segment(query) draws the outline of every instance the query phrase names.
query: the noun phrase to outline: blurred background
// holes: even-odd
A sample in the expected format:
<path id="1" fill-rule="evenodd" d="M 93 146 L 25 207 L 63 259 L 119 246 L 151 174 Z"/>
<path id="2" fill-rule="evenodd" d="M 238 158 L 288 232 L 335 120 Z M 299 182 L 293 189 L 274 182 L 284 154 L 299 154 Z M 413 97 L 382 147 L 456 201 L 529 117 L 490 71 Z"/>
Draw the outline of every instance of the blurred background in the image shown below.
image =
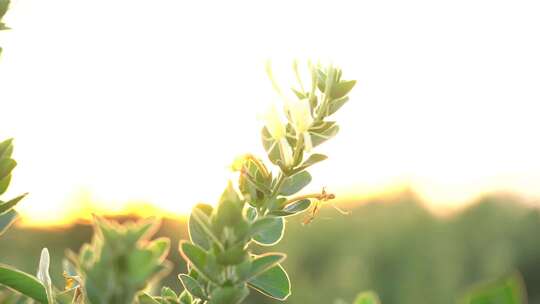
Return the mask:
<path id="1" fill-rule="evenodd" d="M 417 196 L 409 191 L 395 195 L 366 201 L 362 204 L 349 209 L 352 214 L 344 216 L 331 208 L 326 208 L 311 224 L 304 226 L 302 215 L 287 219 L 287 232 L 282 242 L 273 249 L 287 253 L 288 257 L 284 264 L 292 280 L 292 294 L 286 303 L 331 303 L 340 298 L 350 302 L 359 291 L 371 289 L 379 293 L 382 303 L 454 303 L 473 287 L 485 282 L 505 277 L 519 270 L 525 283 L 530 303 L 540 303 L 540 239 L 537 234 L 540 229 L 540 213 L 537 208 L 525 205 L 519 197 L 504 195 L 485 196 L 461 214 L 450 217 L 436 217 L 423 207 Z M 51 253 L 51 273 L 53 281 L 59 286 L 63 286 L 61 263 L 65 249 L 77 250 L 91 238 L 92 229 L 89 225 L 79 224 L 68 228 L 12 228 L 0 240 L 2 255 L 0 262 L 7 262 L 33 274 L 36 270 L 41 248 L 48 247 Z M 165 219 L 157 235 L 171 237 L 173 246 L 169 258 L 175 266 L 171 273 L 161 282 L 177 291 L 182 289 L 176 274 L 185 271 L 186 267 L 175 246 L 179 240 L 187 238 L 187 228 L 183 219 Z M 253 291 L 247 304 L 277 303 Z M 116 219 L 125 220 L 132 217 L 122 217 Z"/>
<path id="2" fill-rule="evenodd" d="M 313 182 L 306 192 L 319 191 L 324 186 L 338 196 L 337 205 L 352 212 L 346 217 L 327 207 L 310 225 L 302 226 L 302 216 L 288 220 L 289 232 L 279 249 L 288 252 L 287 267 L 295 285 L 289 303 L 331 303 L 338 295 L 349 301 L 358 290 L 371 289 L 379 292 L 384 303 L 451 303 L 474 283 L 520 271 L 528 288 L 530 303 L 540 303 L 540 240 L 536 236 L 540 223 L 540 160 L 539 121 L 540 81 L 540 4 L 536 1 L 515 0 L 399 1 L 208 1 L 186 2 L 169 0 L 145 1 L 14 0 L 5 21 L 13 30 L 0 33 L 3 51 L 0 61 L 0 103 L 4 113 L 0 122 L 0 139 L 14 137 L 17 167 L 8 197 L 25 192 L 31 193 L 17 208 L 23 218 L 0 241 L 2 260 L 33 273 L 41 246 L 50 248 L 57 268 L 66 248 L 77 249 L 91 237 L 91 227 L 87 223 L 93 212 L 121 219 L 156 215 L 165 217 L 161 233 L 176 241 L 186 237 L 185 217 L 196 202 L 215 203 L 230 176 L 228 166 L 237 155 L 248 152 L 264 156 L 259 136 L 261 114 L 273 103 L 282 103 L 264 74 L 264 63 L 271 59 L 278 82 L 286 89 L 294 81 L 290 63 L 296 58 L 304 68 L 307 60 L 334 63 L 344 69 L 344 78 L 358 80 L 350 101 L 336 117 L 342 129 L 337 137 L 318 150 L 331 158 L 312 169 Z M 177 266 L 173 274 L 184 268 L 175 249 L 170 256 Z M 165 282 L 180 289 L 174 275 Z M 250 303 L 267 303 L 262 298 L 253 298 Z M 59 283 L 61 271 L 53 270 Z"/>

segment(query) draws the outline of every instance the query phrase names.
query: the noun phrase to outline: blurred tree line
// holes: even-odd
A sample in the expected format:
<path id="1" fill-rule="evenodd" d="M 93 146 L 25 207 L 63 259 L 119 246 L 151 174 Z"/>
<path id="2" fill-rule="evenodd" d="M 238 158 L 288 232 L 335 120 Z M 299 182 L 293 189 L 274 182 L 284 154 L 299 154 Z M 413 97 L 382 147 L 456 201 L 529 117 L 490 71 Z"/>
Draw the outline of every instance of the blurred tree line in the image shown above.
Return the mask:
<path id="1" fill-rule="evenodd" d="M 521 273 L 526 284 L 530 304 L 540 303 L 540 237 L 536 234 L 540 229 L 540 210 L 526 206 L 517 197 L 505 196 L 487 196 L 462 212 L 452 216 L 443 218 L 432 215 L 413 194 L 405 194 L 392 198 L 376 200 L 356 206 L 348 216 L 341 215 L 331 208 L 325 208 L 310 225 L 302 226 L 303 216 L 290 218 L 287 223 L 289 232 L 276 248 L 289 254 L 284 264 L 293 278 L 293 294 L 286 303 L 332 303 L 339 298 L 351 301 L 359 290 L 375 290 L 379 295 L 383 303 L 455 303 L 458 298 L 476 283 L 505 276 L 516 270 Z M 14 228 L 7 232 L 0 241 L 2 260 L 31 273 L 36 272 L 41 247 L 48 247 L 51 253 L 53 282 L 60 288 L 63 284 L 61 262 L 66 248 L 76 250 L 91 237 L 91 226 L 79 224 L 67 229 L 44 229 Z M 174 262 L 175 268 L 163 283 L 180 291 L 180 283 L 174 274 L 186 271 L 177 249 L 178 240 L 187 238 L 186 222 L 175 220 L 165 219 L 158 235 L 170 237 L 173 245 L 169 259 Z M 276 303 L 253 293 L 247 303 L 257 304 Z"/>

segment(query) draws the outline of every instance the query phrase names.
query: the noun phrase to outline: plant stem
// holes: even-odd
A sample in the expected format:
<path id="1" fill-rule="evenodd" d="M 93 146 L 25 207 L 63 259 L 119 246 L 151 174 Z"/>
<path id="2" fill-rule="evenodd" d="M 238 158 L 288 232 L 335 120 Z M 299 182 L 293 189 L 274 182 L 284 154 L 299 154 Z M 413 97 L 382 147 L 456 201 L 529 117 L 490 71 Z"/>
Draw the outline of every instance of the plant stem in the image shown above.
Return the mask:
<path id="1" fill-rule="evenodd" d="M 279 176 L 275 185 L 270 194 L 269 201 L 273 200 L 278 196 L 282 186 L 289 174 L 281 169 Z M 298 162 L 300 157 L 303 152 L 303 137 L 298 133 L 296 144 L 294 148 L 293 155 L 294 165 Z M 267 211 L 268 211 L 266 207 L 262 207 L 260 215 L 266 215 Z M 292 171 L 296 168 L 291 168 L 287 171 Z"/>

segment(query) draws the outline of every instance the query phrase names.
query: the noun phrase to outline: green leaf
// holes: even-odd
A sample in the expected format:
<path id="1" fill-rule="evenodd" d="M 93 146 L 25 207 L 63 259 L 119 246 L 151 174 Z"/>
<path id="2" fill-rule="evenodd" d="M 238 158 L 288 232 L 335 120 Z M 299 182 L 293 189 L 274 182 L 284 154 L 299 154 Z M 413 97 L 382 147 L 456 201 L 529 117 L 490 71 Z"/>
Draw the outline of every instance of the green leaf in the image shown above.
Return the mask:
<path id="1" fill-rule="evenodd" d="M 17 216 L 17 212 L 15 210 L 11 210 L 6 213 L 0 215 L 0 235 L 2 235 L 11 225 L 16 220 Z"/>
<path id="2" fill-rule="evenodd" d="M 10 210 L 22 200 L 27 194 L 23 194 L 23 195 L 16 197 L 16 198 L 4 203 L 3 204 L 0 200 L 0 215 L 5 213 L 9 211 Z"/>
<path id="3" fill-rule="evenodd" d="M 241 205 L 242 200 L 235 189 L 234 189 L 233 185 L 231 181 L 229 181 L 226 188 L 222 194 L 220 199 L 220 203 L 227 201 L 230 202 L 240 205 Z"/>
<path id="4" fill-rule="evenodd" d="M 11 139 L 4 140 L 4 141 L 0 143 L 0 159 L 11 158 L 11 154 L 13 154 L 13 138 L 9 138 Z"/>
<path id="5" fill-rule="evenodd" d="M 269 212 L 269 215 L 277 217 L 285 217 L 290 216 L 295 214 L 291 213 L 281 210 L 276 210 L 274 211 Z"/>
<path id="6" fill-rule="evenodd" d="M 49 272 L 50 257 L 49 252 L 47 248 L 43 248 L 41 252 L 40 258 L 37 275 L 37 279 L 42 283 L 45 288 L 49 303 L 54 303 L 54 299 L 52 281 Z"/>
<path id="7" fill-rule="evenodd" d="M 302 171 L 291 176 L 286 179 L 281 188 L 280 193 L 281 195 L 288 196 L 295 194 L 301 190 L 311 182 L 312 178 L 308 171 Z"/>
<path id="8" fill-rule="evenodd" d="M 327 77 L 325 72 L 321 69 L 317 69 L 316 72 L 317 78 L 316 76 L 317 82 L 317 86 L 320 91 L 320 92 L 324 93 L 326 90 L 326 85 Z"/>
<path id="9" fill-rule="evenodd" d="M 244 248 L 243 242 L 226 249 L 222 252 L 218 253 L 217 258 L 217 262 L 222 265 L 227 266 L 240 264 L 248 258 L 247 252 Z"/>
<path id="10" fill-rule="evenodd" d="M 308 209 L 311 204 L 311 201 L 308 199 L 302 199 L 304 200 L 297 201 L 293 203 L 286 206 L 283 210 L 284 211 L 289 212 L 294 214 L 295 213 L 301 212 L 307 209 Z"/>
<path id="11" fill-rule="evenodd" d="M 129 274 L 131 282 L 135 282 L 143 284 L 151 275 L 156 269 L 159 264 L 156 261 L 153 252 L 149 250 L 145 249 L 136 249 L 131 252 L 126 258 L 127 270 Z"/>
<path id="12" fill-rule="evenodd" d="M 236 228 L 240 226 L 244 220 L 242 213 L 242 208 L 244 207 L 244 203 L 234 188 L 231 182 L 229 182 L 227 187 L 223 193 L 217 208 L 215 220 L 215 227 L 219 232 L 223 227 L 227 226 Z"/>
<path id="13" fill-rule="evenodd" d="M 333 99 L 336 99 L 344 97 L 352 90 L 356 83 L 356 80 L 351 80 L 349 81 L 342 81 L 333 85 L 331 94 L 330 94 Z"/>
<path id="14" fill-rule="evenodd" d="M 0 20 L 1 20 L 3 16 L 4 16 L 8 9 L 10 2 L 10 0 L 0 0 Z M 0 147 L 0 153 L 1 151 L 1 145 Z M 1 152 L 0 154 L 1 156 Z"/>
<path id="15" fill-rule="evenodd" d="M 278 197 L 267 201 L 266 204 L 266 208 L 271 211 L 275 211 L 280 210 L 284 207 L 287 201 L 288 200 L 284 197 Z"/>
<path id="16" fill-rule="evenodd" d="M 163 261 L 167 256 L 169 252 L 170 248 L 170 239 L 165 237 L 163 237 L 155 239 L 148 243 L 147 248 L 149 250 L 153 253 L 153 259 L 159 261 Z"/>
<path id="17" fill-rule="evenodd" d="M 94 259 L 96 258 L 95 253 L 91 247 L 91 245 L 86 243 L 82 245 L 80 250 L 79 257 L 80 263 L 86 264 L 90 264 L 93 263 Z"/>
<path id="18" fill-rule="evenodd" d="M 146 293 L 143 293 L 138 296 L 138 298 L 139 304 L 160 304 L 160 302 L 156 300 L 151 296 Z"/>
<path id="19" fill-rule="evenodd" d="M 282 253 L 267 253 L 262 255 L 256 256 L 251 263 L 251 267 L 249 275 L 247 278 L 248 280 L 253 278 L 261 274 L 282 262 L 286 257 L 286 255 Z"/>
<path id="20" fill-rule="evenodd" d="M 287 299 L 291 293 L 290 281 L 288 276 L 286 272 L 281 265 L 276 265 L 263 273 L 250 280 L 248 284 L 250 287 L 270 297 L 283 301 Z"/>
<path id="21" fill-rule="evenodd" d="M 185 291 L 181 293 L 179 297 L 179 302 L 182 304 L 192 304 L 193 300 L 191 294 L 189 292 Z"/>
<path id="22" fill-rule="evenodd" d="M 255 235 L 265 231 L 272 228 L 275 224 L 275 218 L 273 217 L 261 217 L 251 224 L 250 231 L 252 235 Z"/>
<path id="23" fill-rule="evenodd" d="M 349 99 L 346 95 L 345 97 L 333 100 L 328 104 L 326 116 L 329 116 L 333 114 L 339 110 Z"/>
<path id="24" fill-rule="evenodd" d="M 221 244 L 235 244 L 239 242 L 243 242 L 247 240 L 248 236 L 249 225 L 243 215 L 243 210 L 245 202 L 242 200 L 230 182 L 227 188 L 224 192 L 216 209 L 216 211 L 212 219 L 212 227 L 215 235 L 219 237 L 219 242 L 217 242 L 221 250 L 225 247 Z"/>
<path id="25" fill-rule="evenodd" d="M 181 274 L 178 276 L 185 290 L 189 292 L 192 295 L 198 298 L 203 299 L 207 299 L 206 293 L 205 292 L 203 288 L 199 283 L 198 281 L 188 275 L 184 274 Z"/>
<path id="26" fill-rule="evenodd" d="M 308 199 L 302 199 L 304 200 L 297 201 L 286 206 L 283 210 L 283 211 L 288 212 L 293 214 L 304 211 L 305 210 L 309 208 L 311 204 L 311 201 Z"/>
<path id="27" fill-rule="evenodd" d="M 246 155 L 237 162 L 241 164 L 239 169 L 242 173 L 239 180 L 239 188 L 244 196 L 244 197 L 249 196 L 252 203 L 257 203 L 261 196 L 257 191 L 261 192 L 264 194 L 269 195 L 271 191 L 269 187 L 272 181 L 272 176 L 262 161 L 251 155 Z"/>
<path id="28" fill-rule="evenodd" d="M 304 99 L 308 97 L 303 93 L 293 88 L 291 88 L 292 92 L 299 98 L 297 99 Z"/>
<path id="29" fill-rule="evenodd" d="M 236 275 L 237 281 L 238 282 L 245 282 L 250 275 L 251 269 L 251 261 L 250 259 L 246 259 L 245 261 L 237 265 L 233 266 L 233 270 Z"/>
<path id="30" fill-rule="evenodd" d="M 178 300 L 178 296 L 171 288 L 164 286 L 161 290 L 161 297 L 167 299 L 173 299 L 176 301 Z"/>
<path id="31" fill-rule="evenodd" d="M 250 174 L 244 174 L 242 180 L 248 182 L 242 184 L 242 187 L 245 193 L 250 193 L 252 189 L 260 191 L 267 195 L 270 195 L 271 191 L 268 187 L 264 182 L 268 182 L 267 181 L 261 182 L 260 177 L 258 181 L 257 178 Z M 252 195 L 253 197 L 253 194 L 249 194 Z"/>
<path id="32" fill-rule="evenodd" d="M 46 290 L 45 288 L 36 277 L 10 267 L 5 265 L 0 265 L 0 285 L 4 285 L 21 293 L 41 303 L 46 304 L 48 303 Z"/>
<path id="33" fill-rule="evenodd" d="M 289 122 L 286 126 L 286 139 L 289 144 L 290 147 L 295 147 L 297 143 L 297 136 L 296 131 L 293 125 Z"/>
<path id="34" fill-rule="evenodd" d="M 526 304 L 527 302 L 525 289 L 522 278 L 519 274 L 514 274 L 514 275 L 489 283 L 478 286 L 466 295 L 460 303 L 467 304 L 489 304 L 493 303 L 508 304 Z"/>
<path id="35" fill-rule="evenodd" d="M 252 239 L 257 243 L 264 246 L 271 246 L 277 244 L 281 239 L 283 235 L 285 227 L 284 219 L 280 217 L 268 217 L 263 219 L 257 220 L 252 227 L 254 233 Z M 255 224 L 260 221 L 260 223 L 256 227 Z"/>
<path id="36" fill-rule="evenodd" d="M 339 126 L 334 122 L 320 122 L 315 124 L 311 127 L 309 131 L 312 139 L 312 143 L 313 147 L 315 147 L 321 144 L 329 139 L 333 137 L 337 134 L 339 130 Z"/>
<path id="37" fill-rule="evenodd" d="M 248 206 L 246 210 L 246 218 L 251 224 L 257 217 L 257 210 L 255 208 L 251 207 Z"/>
<path id="38" fill-rule="evenodd" d="M 278 141 L 274 140 L 266 127 L 265 126 L 262 130 L 262 140 L 263 146 L 268 155 L 269 159 L 272 163 L 276 165 L 279 165 L 284 162 L 281 159 L 281 155 Z"/>
<path id="39" fill-rule="evenodd" d="M 2 195 L 6 191 L 10 184 L 12 175 L 11 174 L 1 179 L 0 180 L 0 195 Z"/>
<path id="40" fill-rule="evenodd" d="M 214 228 L 217 230 L 216 234 L 221 235 L 219 234 L 224 227 L 236 227 L 240 222 L 244 220 L 241 207 L 237 204 L 231 201 L 223 201 L 217 206 L 217 210 L 216 215 L 214 219 Z"/>
<path id="41" fill-rule="evenodd" d="M 228 286 L 226 287 L 219 287 L 214 290 L 211 295 L 211 298 L 208 304 L 239 304 L 248 296 L 249 292 L 248 288 L 245 286 Z"/>
<path id="42" fill-rule="evenodd" d="M 12 145 L 13 139 L 11 138 L 0 142 L 0 159 L 9 158 L 11 158 L 13 150 L 13 143 Z M 0 0 L 1 3 L 3 0 Z M 0 9 L 1 12 L 1 7 Z M 1 14 L 0 17 L 1 19 Z"/>
<path id="43" fill-rule="evenodd" d="M 108 230 L 114 231 L 114 235 L 121 238 L 125 239 L 124 241 L 130 244 L 135 244 L 139 242 L 148 240 L 152 235 L 156 233 L 159 228 L 160 224 L 160 220 L 159 221 L 152 217 L 140 221 L 134 225 L 128 225 L 125 231 L 125 236 L 122 235 L 123 233 L 118 234 L 124 229 L 118 229 L 118 224 L 109 221 Z"/>
<path id="44" fill-rule="evenodd" d="M 0 160 L 0 179 L 4 179 L 6 177 L 11 174 L 12 170 L 16 167 L 17 164 L 15 160 L 9 158 L 5 158 Z"/>
<path id="45" fill-rule="evenodd" d="M 367 292 L 363 292 L 357 295 L 357 296 L 353 304 L 380 304 L 380 301 L 378 295 L 373 292 L 369 291 Z"/>
<path id="46" fill-rule="evenodd" d="M 205 204 L 197 204 L 193 209 L 189 218 L 188 229 L 190 240 L 195 244 L 207 250 L 211 247 L 211 243 L 208 239 L 217 239 L 213 234 L 210 224 L 209 216 L 211 215 L 213 210 L 212 206 Z"/>
<path id="47" fill-rule="evenodd" d="M 271 215 L 280 216 L 290 216 L 302 212 L 306 210 L 310 207 L 311 203 L 312 202 L 308 199 L 302 199 L 304 200 L 297 201 L 290 204 L 286 206 L 283 210 L 279 210 L 271 212 L 270 213 Z"/>
<path id="48" fill-rule="evenodd" d="M 181 241 L 180 246 L 180 252 L 183 258 L 190 263 L 195 270 L 207 280 L 211 281 L 216 284 L 219 284 L 219 280 L 217 278 L 219 274 L 218 268 L 216 261 L 211 259 L 214 258 L 199 247 L 185 241 Z"/>
<path id="49" fill-rule="evenodd" d="M 326 76 L 324 88 L 324 95 L 327 96 L 331 97 L 333 87 L 336 85 L 337 81 L 336 69 L 334 66 L 330 65 L 326 68 Z"/>
<path id="50" fill-rule="evenodd" d="M 292 172 L 293 174 L 304 170 L 308 168 L 315 164 L 325 160 L 328 158 L 326 155 L 320 154 L 313 154 L 297 168 L 293 171 Z"/>

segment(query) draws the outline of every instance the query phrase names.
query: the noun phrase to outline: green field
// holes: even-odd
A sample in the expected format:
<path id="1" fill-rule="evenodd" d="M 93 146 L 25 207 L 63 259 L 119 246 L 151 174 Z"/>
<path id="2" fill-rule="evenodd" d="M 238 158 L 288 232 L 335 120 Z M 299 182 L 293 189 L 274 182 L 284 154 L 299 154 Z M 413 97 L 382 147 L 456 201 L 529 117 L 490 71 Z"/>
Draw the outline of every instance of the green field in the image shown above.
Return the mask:
<path id="1" fill-rule="evenodd" d="M 518 271 L 526 283 L 529 303 L 540 303 L 540 238 L 537 233 L 540 229 L 540 212 L 524 205 L 516 198 L 505 196 L 494 196 L 483 199 L 461 213 L 449 218 L 437 218 L 422 207 L 418 199 L 411 195 L 405 194 L 393 199 L 374 200 L 353 209 L 351 214 L 344 217 L 331 208 L 325 208 L 310 225 L 302 226 L 303 215 L 287 219 L 288 231 L 283 241 L 274 249 L 288 253 L 288 257 L 284 264 L 289 271 L 293 285 L 293 293 L 286 303 L 331 303 L 340 298 L 350 302 L 358 291 L 371 289 L 379 293 L 383 303 L 455 303 L 460 296 L 477 283 L 496 279 Z M 52 230 L 11 228 L 0 240 L 2 256 L 0 262 L 10 264 L 35 274 L 41 248 L 48 247 L 51 252 L 52 264 L 51 275 L 56 286 L 62 288 L 61 262 L 65 249 L 78 250 L 82 243 L 89 241 L 92 230 L 88 225 L 76 225 L 69 229 Z M 177 290 L 181 289 L 177 274 L 185 271 L 185 265 L 176 249 L 179 240 L 187 237 L 186 224 L 182 222 L 165 219 L 158 235 L 170 237 L 173 245 L 169 259 L 174 262 L 175 268 L 163 282 Z M 252 293 L 247 304 L 277 303 Z"/>

